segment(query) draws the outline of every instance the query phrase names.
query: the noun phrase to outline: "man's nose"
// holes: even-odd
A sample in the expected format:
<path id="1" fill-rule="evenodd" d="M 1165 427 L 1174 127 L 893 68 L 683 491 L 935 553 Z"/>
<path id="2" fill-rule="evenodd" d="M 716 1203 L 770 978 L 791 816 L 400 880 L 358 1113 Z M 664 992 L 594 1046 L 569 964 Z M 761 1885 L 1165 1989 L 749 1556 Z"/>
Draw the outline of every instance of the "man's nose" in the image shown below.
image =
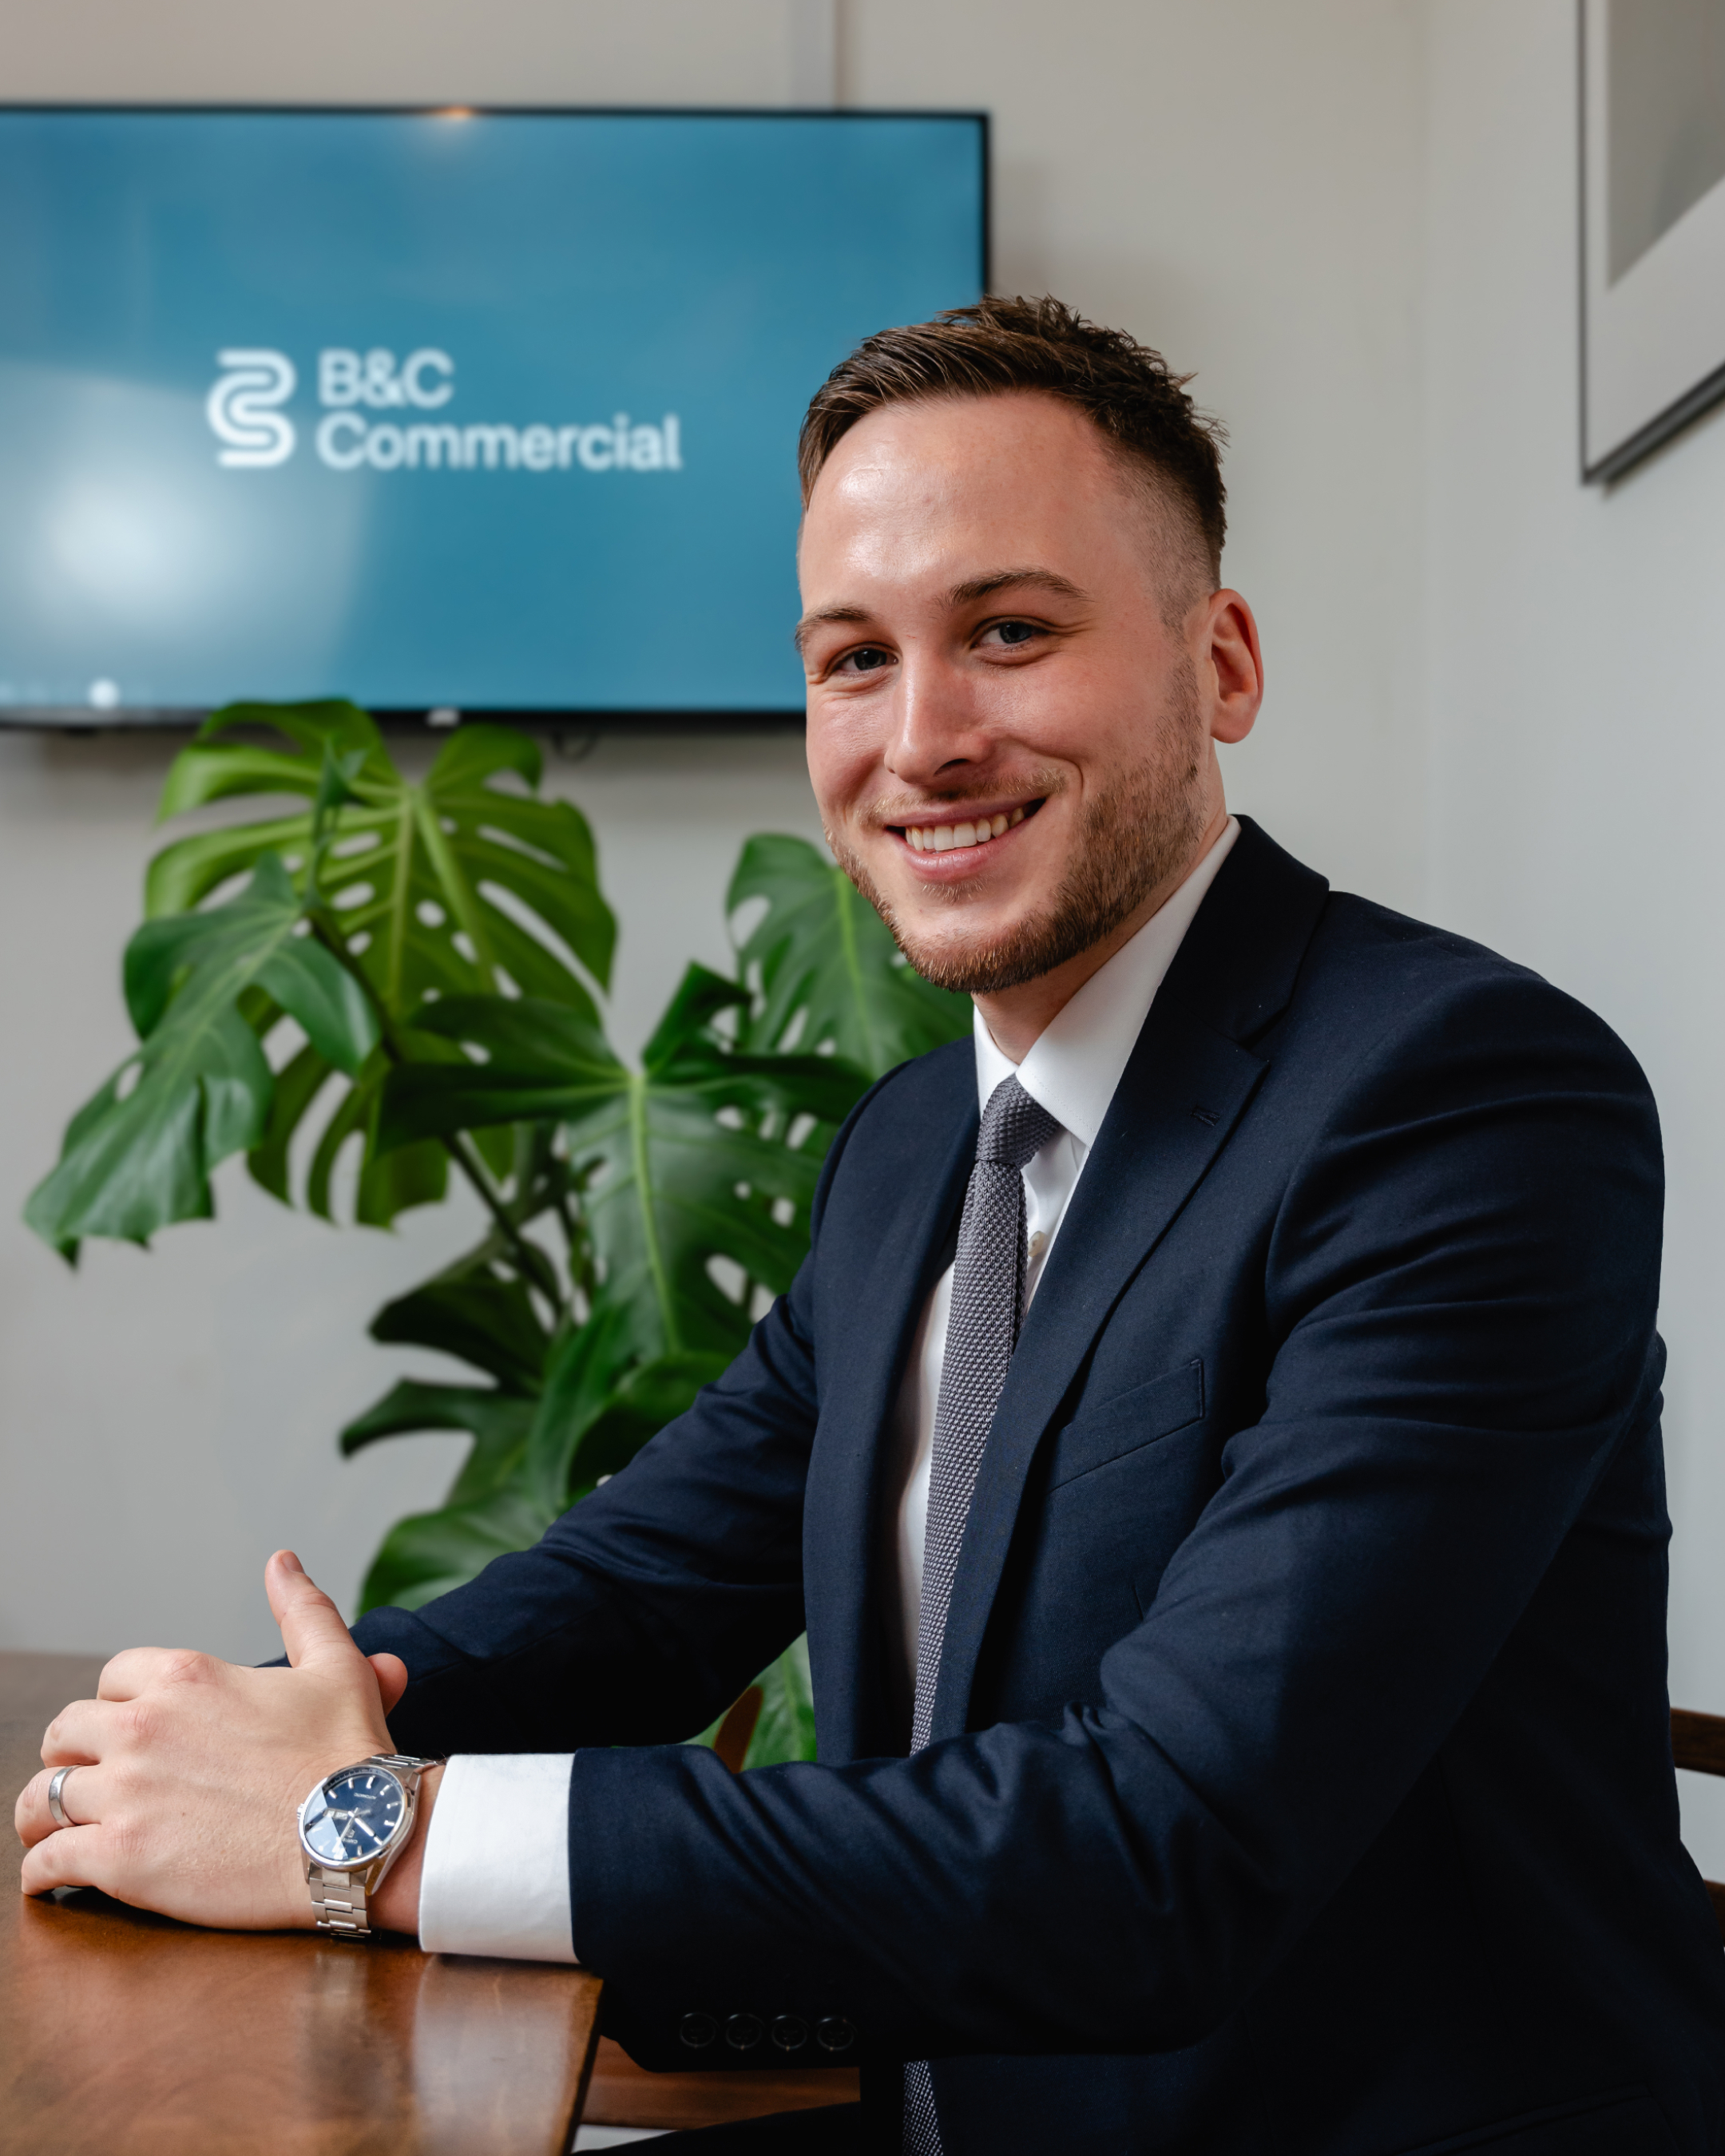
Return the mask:
<path id="1" fill-rule="evenodd" d="M 965 675 L 936 656 L 904 652 L 895 692 L 894 727 L 885 760 L 896 778 L 904 785 L 937 790 L 948 787 L 967 767 L 986 762 L 995 747 Z"/>

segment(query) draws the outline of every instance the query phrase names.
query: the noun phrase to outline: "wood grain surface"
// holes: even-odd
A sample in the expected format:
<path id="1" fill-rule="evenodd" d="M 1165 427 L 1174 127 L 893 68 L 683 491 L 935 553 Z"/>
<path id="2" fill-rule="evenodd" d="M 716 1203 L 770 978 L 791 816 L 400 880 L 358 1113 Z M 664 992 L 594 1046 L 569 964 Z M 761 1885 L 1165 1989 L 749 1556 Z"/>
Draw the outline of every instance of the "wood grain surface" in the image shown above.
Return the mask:
<path id="1" fill-rule="evenodd" d="M 228 1934 L 183 1926 L 83 1892 L 37 1902 L 17 1893 L 15 1866 L 0 1924 L 0 2149 L 12 2156 L 557 2156 L 568 2148 L 594 2053 L 599 1979 L 576 1969 L 422 1954 L 413 1943 L 385 1936 L 362 1946 L 296 1933 Z M 44 1725 L 68 1699 L 93 1694 L 99 1659 L 0 1653 L 0 1787 L 8 1804 L 37 1768 Z"/>
<path id="2" fill-rule="evenodd" d="M 1725 1776 L 1725 1717 L 1674 1708 L 1671 1715 L 1674 1761 L 1678 1768 L 1716 1776 Z"/>
<path id="3" fill-rule="evenodd" d="M 582 2117 L 587 2123 L 680 2129 L 760 2118 L 785 2112 L 859 2101 L 860 2076 L 855 2069 L 764 2069 L 739 2071 L 649 2072 L 636 2066 L 615 2042 L 601 2039 Z"/>
<path id="4" fill-rule="evenodd" d="M 91 1892 L 29 1901 L 15 1892 L 16 1865 L 0 1926 L 0 2149 L 7 2156 L 562 2156 L 583 2115 L 595 2123 L 684 2127 L 856 2098 L 856 2076 L 839 2072 L 648 2076 L 608 2042 L 596 2048 L 599 1979 L 574 1969 L 424 1954 L 409 1941 L 385 1936 L 363 1947 L 297 1934 L 206 1932 L 131 1909 Z M 68 1700 L 93 1695 L 101 1658 L 0 1652 L 0 1794 L 8 1804 L 37 1768 L 44 1726 Z M 1671 1716 L 1677 1763 L 1706 1773 L 1725 1774 L 1725 1718 L 1677 1712 Z M 1711 1892 L 1725 1932 L 1725 1887 Z"/>

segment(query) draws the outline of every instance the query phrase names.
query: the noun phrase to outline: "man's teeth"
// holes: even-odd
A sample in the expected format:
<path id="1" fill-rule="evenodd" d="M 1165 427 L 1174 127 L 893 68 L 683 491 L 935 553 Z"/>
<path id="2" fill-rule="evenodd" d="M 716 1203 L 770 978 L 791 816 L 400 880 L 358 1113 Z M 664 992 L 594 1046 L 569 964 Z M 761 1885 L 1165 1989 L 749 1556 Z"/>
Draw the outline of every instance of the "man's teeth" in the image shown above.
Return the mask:
<path id="1" fill-rule="evenodd" d="M 1008 829 L 1024 821 L 1025 812 L 1022 808 L 997 814 L 989 819 L 951 824 L 906 827 L 906 838 L 913 850 L 940 852 L 973 846 L 1003 834 Z"/>

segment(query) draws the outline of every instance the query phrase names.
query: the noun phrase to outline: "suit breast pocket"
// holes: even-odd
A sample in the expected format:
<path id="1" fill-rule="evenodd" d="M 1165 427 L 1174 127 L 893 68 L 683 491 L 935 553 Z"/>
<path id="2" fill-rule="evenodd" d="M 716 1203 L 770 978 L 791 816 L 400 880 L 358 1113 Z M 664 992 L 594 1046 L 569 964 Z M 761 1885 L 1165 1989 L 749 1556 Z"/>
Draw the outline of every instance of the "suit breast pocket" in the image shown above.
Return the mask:
<path id="1" fill-rule="evenodd" d="M 1204 1368 L 1200 1358 L 1194 1358 L 1093 1407 L 1088 1406 L 1058 1435 L 1053 1457 L 1049 1486 L 1051 1491 L 1138 1450 L 1202 1419 L 1204 1413 Z"/>

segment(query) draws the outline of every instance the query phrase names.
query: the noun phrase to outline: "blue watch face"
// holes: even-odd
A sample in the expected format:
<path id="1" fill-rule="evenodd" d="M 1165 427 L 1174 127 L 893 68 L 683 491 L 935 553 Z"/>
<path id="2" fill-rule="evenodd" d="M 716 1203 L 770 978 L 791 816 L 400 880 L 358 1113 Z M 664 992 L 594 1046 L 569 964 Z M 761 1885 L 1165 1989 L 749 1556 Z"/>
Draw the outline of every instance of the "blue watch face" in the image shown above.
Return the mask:
<path id="1" fill-rule="evenodd" d="M 404 1788 L 393 1774 L 382 1768 L 359 1766 L 324 1782 L 306 1803 L 302 1819 L 303 1841 L 319 1861 L 335 1867 L 362 1866 L 381 1854 L 403 1820 L 405 1804 Z"/>

